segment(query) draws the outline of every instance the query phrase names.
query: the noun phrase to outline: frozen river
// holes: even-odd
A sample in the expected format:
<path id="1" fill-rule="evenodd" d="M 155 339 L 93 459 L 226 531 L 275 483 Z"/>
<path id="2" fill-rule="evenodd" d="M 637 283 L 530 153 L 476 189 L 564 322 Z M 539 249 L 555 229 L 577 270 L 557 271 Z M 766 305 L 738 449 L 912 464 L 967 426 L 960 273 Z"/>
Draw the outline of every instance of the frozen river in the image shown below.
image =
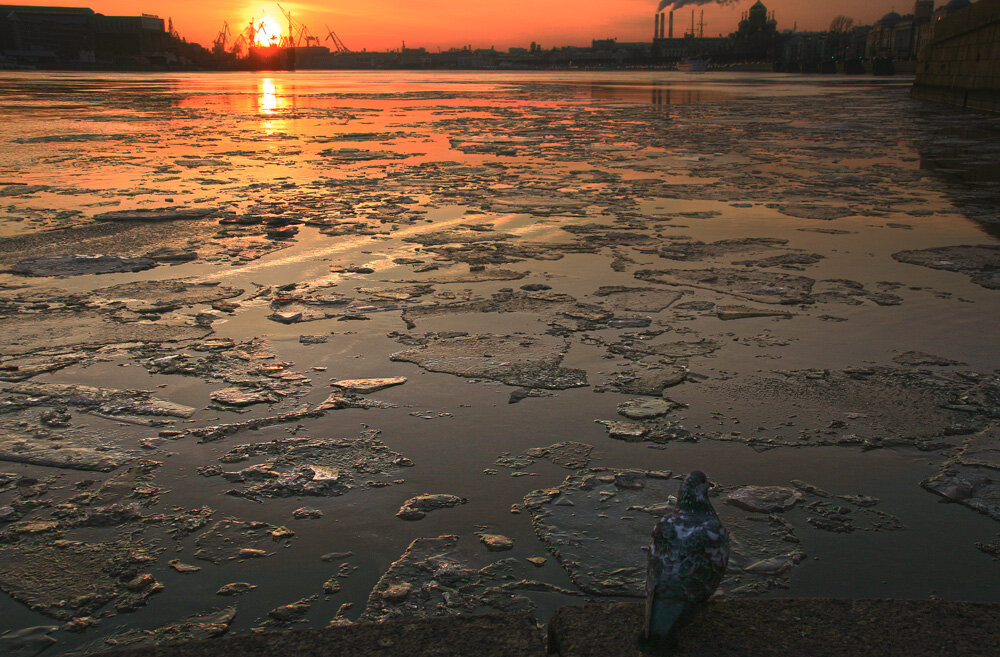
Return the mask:
<path id="1" fill-rule="evenodd" d="M 715 485 L 713 501 L 737 545 L 724 595 L 927 598 L 1000 601 L 1000 356 L 997 321 L 1000 316 L 1000 119 L 913 102 L 906 80 L 749 74 L 344 72 L 160 74 L 0 73 L 0 554 L 0 631 L 34 629 L 0 636 L 0 653 L 29 657 L 53 641 L 48 653 L 356 621 L 531 608 L 542 622 L 560 605 L 640 596 L 648 534 L 683 473 L 701 468 Z"/>

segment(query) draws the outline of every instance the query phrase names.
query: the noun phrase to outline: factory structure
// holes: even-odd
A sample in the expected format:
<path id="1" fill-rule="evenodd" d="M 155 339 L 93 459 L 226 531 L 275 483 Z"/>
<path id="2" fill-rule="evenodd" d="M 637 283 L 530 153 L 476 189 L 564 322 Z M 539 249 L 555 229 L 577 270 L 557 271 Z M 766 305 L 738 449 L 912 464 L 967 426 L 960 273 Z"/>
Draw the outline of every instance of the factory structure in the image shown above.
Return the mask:
<path id="1" fill-rule="evenodd" d="M 704 10 L 700 14 L 700 19 L 696 24 L 694 9 L 690 13 L 690 25 L 681 25 L 682 20 L 675 22 L 675 10 L 668 11 L 659 12 L 654 15 L 654 30 L 652 52 L 654 58 L 669 62 L 676 62 L 693 59 L 714 60 L 728 54 L 730 47 L 730 39 L 723 37 L 704 37 Z M 679 35 L 675 37 L 675 26 Z"/>

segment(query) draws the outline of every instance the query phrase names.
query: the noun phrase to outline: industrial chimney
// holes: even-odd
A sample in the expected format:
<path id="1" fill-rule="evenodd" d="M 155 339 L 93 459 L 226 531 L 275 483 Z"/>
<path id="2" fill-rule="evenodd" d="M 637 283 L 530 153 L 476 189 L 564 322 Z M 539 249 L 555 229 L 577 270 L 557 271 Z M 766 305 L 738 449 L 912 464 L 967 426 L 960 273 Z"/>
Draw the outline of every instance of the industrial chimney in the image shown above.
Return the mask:
<path id="1" fill-rule="evenodd" d="M 661 12 L 660 15 L 659 31 L 659 35 L 661 39 L 664 37 L 664 32 L 665 14 Z"/>
<path id="2" fill-rule="evenodd" d="M 674 12 L 675 11 L 671 10 L 669 16 L 669 38 L 673 39 L 674 33 Z"/>
<path id="3" fill-rule="evenodd" d="M 654 40 L 659 38 L 660 14 L 656 13 L 654 16 Z"/>

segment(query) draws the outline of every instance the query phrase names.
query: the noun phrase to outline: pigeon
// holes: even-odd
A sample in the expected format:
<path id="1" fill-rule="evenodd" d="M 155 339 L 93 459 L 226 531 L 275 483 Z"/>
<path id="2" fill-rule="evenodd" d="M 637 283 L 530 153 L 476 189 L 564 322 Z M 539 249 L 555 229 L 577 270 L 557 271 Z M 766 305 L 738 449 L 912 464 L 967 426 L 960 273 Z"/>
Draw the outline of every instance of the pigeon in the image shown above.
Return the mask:
<path id="1" fill-rule="evenodd" d="M 724 576 L 730 555 L 729 533 L 720 521 L 708 498 L 708 482 L 705 474 L 694 470 L 685 478 L 679 490 L 677 504 L 658 521 L 654 529 L 649 550 L 646 589 L 647 596 L 643 637 L 648 644 L 669 647 L 676 646 L 676 632 L 689 621 L 714 592 Z"/>

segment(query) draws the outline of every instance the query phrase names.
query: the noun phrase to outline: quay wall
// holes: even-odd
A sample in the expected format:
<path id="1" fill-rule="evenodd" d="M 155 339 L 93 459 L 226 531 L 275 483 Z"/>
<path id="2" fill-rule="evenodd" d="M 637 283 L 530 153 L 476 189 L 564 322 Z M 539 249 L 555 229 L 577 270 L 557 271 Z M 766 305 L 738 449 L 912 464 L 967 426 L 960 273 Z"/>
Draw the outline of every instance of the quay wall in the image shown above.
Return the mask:
<path id="1" fill-rule="evenodd" d="M 936 22 L 933 39 L 920 54 L 912 94 L 915 98 L 949 104 L 973 110 L 1000 112 L 1000 0 L 981 0 Z"/>
<path id="2" fill-rule="evenodd" d="M 967 657 L 995 655 L 1000 644 L 1000 604 L 933 600 L 768 599 L 712 599 L 679 635 L 679 645 L 669 653 L 670 657 Z M 323 629 L 224 637 L 185 643 L 154 645 L 102 653 L 100 657 L 555 657 L 651 657 L 638 642 L 643 622 L 644 602 L 594 604 L 560 608 L 549 623 L 547 646 L 532 613 L 524 611 L 477 616 L 452 616 L 335 626 Z"/>

